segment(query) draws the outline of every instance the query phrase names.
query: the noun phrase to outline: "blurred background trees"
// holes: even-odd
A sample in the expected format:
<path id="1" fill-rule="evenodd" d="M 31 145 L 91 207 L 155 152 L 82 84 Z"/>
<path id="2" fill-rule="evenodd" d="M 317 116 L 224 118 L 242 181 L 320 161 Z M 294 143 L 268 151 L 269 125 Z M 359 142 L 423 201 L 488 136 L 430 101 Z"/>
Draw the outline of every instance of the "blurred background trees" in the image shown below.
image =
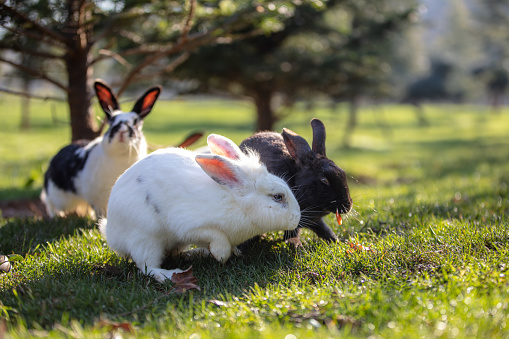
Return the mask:
<path id="1" fill-rule="evenodd" d="M 76 0 L 45 1 L 31 0 L 0 0 L 0 58 L 3 89 L 24 94 L 26 99 L 35 94 L 42 80 L 56 90 L 54 96 L 64 94 L 69 106 L 73 139 L 90 138 L 98 134 L 91 108 L 91 83 L 96 76 L 112 83 L 119 93 L 157 82 L 182 93 L 203 93 L 227 95 L 252 101 L 256 115 L 255 130 L 270 130 L 280 117 L 291 113 L 292 105 L 305 101 L 311 108 L 314 102 L 326 100 L 332 104 L 347 102 L 349 110 L 344 143 L 348 147 L 351 132 L 355 129 L 357 106 L 363 102 L 405 101 L 418 105 L 427 101 L 461 101 L 490 103 L 495 108 L 504 103 L 504 97 L 508 84 L 509 0 L 410 0 L 402 2 L 397 0 L 357 0 L 222 1 Z M 418 111 L 418 120 L 425 126 L 426 120 L 423 111 Z M 37 79 L 38 86 L 29 85 Z M 26 112 L 23 126 L 27 127 Z"/>
<path id="2" fill-rule="evenodd" d="M 194 0 L 185 2 L 177 1 L 120 0 L 110 1 L 74 0 L 49 1 L 27 0 L 1 0 L 0 5 L 0 25 L 3 29 L 0 50 L 5 51 L 0 57 L 0 61 L 29 76 L 46 82 L 65 93 L 69 108 L 72 133 L 72 139 L 93 138 L 99 131 L 94 121 L 91 106 L 91 86 L 94 75 L 93 70 L 96 65 L 107 60 L 114 60 L 123 67 L 118 76 L 107 74 L 95 74 L 103 78 L 113 77 L 117 79 L 120 95 L 130 84 L 160 76 L 169 72 L 188 57 L 190 52 L 203 45 L 228 42 L 262 32 L 264 21 L 269 20 L 278 21 L 278 13 L 260 13 L 250 1 L 220 1 L 201 4 Z M 270 29 L 266 27 L 265 32 L 270 34 Z"/>
<path id="3" fill-rule="evenodd" d="M 222 92 L 251 98 L 255 105 L 257 114 L 256 130 L 271 130 L 279 115 L 284 114 L 298 101 L 311 101 L 317 98 L 328 98 L 334 101 L 347 101 L 350 105 L 350 121 L 346 130 L 352 130 L 355 126 L 356 106 L 361 97 L 366 95 L 385 97 L 391 94 L 392 87 L 389 80 L 391 69 L 390 63 L 395 59 L 391 51 L 396 36 L 416 17 L 415 9 L 418 3 L 408 1 L 403 7 L 398 1 L 389 0 L 372 1 L 329 0 L 326 5 L 309 4 L 297 7 L 294 14 L 282 22 L 282 29 L 270 35 L 262 35 L 238 41 L 228 45 L 206 46 L 195 53 L 176 70 L 175 75 L 182 79 L 188 78 L 197 80 L 200 85 L 199 91 Z"/>

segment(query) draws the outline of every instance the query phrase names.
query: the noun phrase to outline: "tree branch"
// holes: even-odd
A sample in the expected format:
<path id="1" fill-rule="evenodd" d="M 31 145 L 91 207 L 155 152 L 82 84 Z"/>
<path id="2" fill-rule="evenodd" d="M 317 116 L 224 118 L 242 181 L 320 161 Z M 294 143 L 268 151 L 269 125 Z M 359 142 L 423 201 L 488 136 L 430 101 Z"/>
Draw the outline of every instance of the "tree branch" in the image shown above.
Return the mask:
<path id="1" fill-rule="evenodd" d="M 92 65 L 97 62 L 101 61 L 108 58 L 112 58 L 118 62 L 118 63 L 127 68 L 129 68 L 130 67 L 129 62 L 120 55 L 119 54 L 106 49 L 100 49 L 99 51 L 100 57 L 94 59 L 90 64 L 91 65 Z"/>
<path id="2" fill-rule="evenodd" d="M 179 42 L 185 42 L 192 27 L 195 15 L 197 1 L 195 0 L 191 0 L 189 14 L 188 16 L 185 24 L 180 37 Z"/>
<path id="3" fill-rule="evenodd" d="M 67 99 L 55 97 L 47 96 L 43 96 L 33 95 L 28 93 L 10 90 L 5 88 L 0 87 L 0 92 L 2 92 L 15 95 L 24 97 L 28 98 L 41 99 L 45 101 L 50 100 L 65 102 L 67 101 Z"/>
<path id="4" fill-rule="evenodd" d="M 60 42 L 48 36 L 44 35 L 43 36 L 41 32 L 37 32 L 40 34 L 36 34 L 27 30 L 20 30 L 12 27 L 8 27 L 2 24 L 3 29 L 4 28 L 16 36 L 24 36 L 34 40 L 38 42 L 46 44 L 51 46 L 62 47 L 60 48 L 65 47 L 64 45 L 60 44 Z"/>
<path id="5" fill-rule="evenodd" d="M 0 4 L 0 11 L 5 13 L 12 17 L 16 17 L 26 23 L 30 24 L 43 35 L 48 36 L 60 42 L 65 44 L 65 38 L 61 35 L 54 31 L 46 27 L 45 27 L 33 20 L 32 20 L 22 13 L 11 7 L 6 5 L 3 1 Z"/>
<path id="6" fill-rule="evenodd" d="M 0 50 L 9 50 L 29 55 L 46 59 L 61 59 L 64 57 L 55 54 L 44 52 L 34 50 L 18 46 L 11 46 L 7 44 L 2 44 L 0 41 Z"/>
<path id="7" fill-rule="evenodd" d="M 131 82 L 135 82 L 139 80 L 144 80 L 151 79 L 166 73 L 170 73 L 181 64 L 186 61 L 189 57 L 191 53 L 185 52 L 175 59 L 168 65 L 162 70 L 161 70 L 147 74 L 139 75 L 135 76 Z"/>
<path id="8" fill-rule="evenodd" d="M 218 37 L 212 37 L 212 31 L 205 34 L 200 34 L 193 38 L 189 38 L 184 42 L 178 43 L 168 48 L 163 49 L 158 52 L 150 57 L 146 58 L 143 62 L 140 63 L 129 72 L 125 78 L 121 87 L 118 92 L 119 96 L 125 91 L 128 85 L 132 83 L 137 75 L 145 68 L 165 56 L 171 55 L 179 52 L 183 50 L 189 51 L 206 43 L 216 41 Z"/>
<path id="9" fill-rule="evenodd" d="M 3 62 L 8 64 L 14 67 L 15 68 L 23 71 L 34 77 L 38 78 L 43 79 L 51 83 L 57 87 L 63 90 L 67 93 L 68 92 L 68 88 L 64 85 L 57 81 L 49 77 L 45 74 L 29 67 L 27 67 L 23 65 L 15 63 L 0 56 L 0 62 Z"/>

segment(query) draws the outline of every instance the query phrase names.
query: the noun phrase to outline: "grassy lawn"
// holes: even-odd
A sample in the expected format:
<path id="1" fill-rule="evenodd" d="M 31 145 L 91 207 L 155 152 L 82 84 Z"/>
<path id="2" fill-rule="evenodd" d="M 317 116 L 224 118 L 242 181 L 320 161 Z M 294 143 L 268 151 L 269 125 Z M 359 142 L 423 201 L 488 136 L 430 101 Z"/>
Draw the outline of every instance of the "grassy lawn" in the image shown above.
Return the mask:
<path id="1" fill-rule="evenodd" d="M 282 242 L 282 232 L 267 235 L 252 252 L 242 257 L 234 257 L 223 266 L 210 258 L 165 263 L 170 267 L 192 267 L 201 289 L 181 294 L 172 293 L 172 282 L 162 285 L 140 274 L 131 261 L 120 258 L 108 248 L 92 220 L 76 218 L 46 220 L 34 219 L 0 219 L 0 254 L 19 254 L 23 258 L 13 263 L 13 272 L 0 276 L 0 320 L 0 336 L 109 337 L 118 334 L 141 337 L 228 338 L 389 337 L 393 338 L 436 337 L 509 337 L 509 284 L 507 276 L 509 251 L 509 109 L 495 116 L 482 107 L 445 105 L 425 107 L 430 126 L 420 128 L 411 107 L 392 105 L 362 108 L 350 149 L 341 148 L 346 119 L 346 106 L 334 112 L 325 107 L 317 107 L 311 112 L 298 109 L 275 128 L 288 127 L 311 141 L 310 119 L 315 116 L 323 120 L 327 128 L 327 155 L 350 174 L 350 188 L 355 208 L 339 227 L 331 215 L 328 221 L 340 238 L 340 243 L 333 245 L 324 244 L 312 232 L 304 231 L 302 238 L 305 247 L 297 249 Z M 18 131 L 19 109 L 16 101 L 0 96 L 0 200 L 36 197 L 40 191 L 43 173 L 51 156 L 70 139 L 66 125 L 52 123 L 51 110 L 61 121 L 67 118 L 64 106 L 40 102 L 33 102 L 32 130 Z M 152 147 L 174 145 L 195 129 L 225 135 L 237 142 L 250 135 L 254 119 L 252 107 L 247 102 L 209 101 L 160 101 L 145 121 L 144 132 Z M 196 146 L 205 144 L 204 138 Z"/>

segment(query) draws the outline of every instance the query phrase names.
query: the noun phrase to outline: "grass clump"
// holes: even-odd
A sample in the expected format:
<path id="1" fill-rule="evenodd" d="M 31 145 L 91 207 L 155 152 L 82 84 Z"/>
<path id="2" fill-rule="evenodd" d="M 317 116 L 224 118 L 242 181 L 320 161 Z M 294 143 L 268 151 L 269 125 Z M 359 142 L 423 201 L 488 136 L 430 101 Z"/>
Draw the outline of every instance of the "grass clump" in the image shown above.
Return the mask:
<path id="1" fill-rule="evenodd" d="M 410 109 L 404 106 L 384 106 L 384 128 L 373 118 L 379 108 L 361 110 L 358 127 L 350 149 L 341 148 L 343 114 L 318 108 L 313 115 L 323 120 L 327 128 L 327 155 L 351 175 L 349 183 L 355 207 L 340 227 L 330 215 L 326 220 L 340 238 L 337 244 L 326 244 L 306 229 L 302 236 L 304 246 L 297 249 L 282 242 L 282 232 L 266 235 L 247 255 L 231 258 L 224 266 L 211 258 L 170 260 L 164 265 L 182 268 L 192 267 L 201 289 L 181 294 L 172 293 L 172 283 L 160 284 L 141 274 L 131 261 L 120 258 L 107 247 L 93 220 L 73 217 L 51 219 L 2 219 L 0 225 L 0 254 L 21 254 L 22 260 L 13 262 L 13 271 L 0 276 L 0 316 L 7 326 L 3 331 L 10 337 L 101 337 L 119 334 L 141 337 L 261 338 L 326 337 L 503 337 L 507 336 L 509 294 L 507 277 L 509 244 L 509 189 L 509 142 L 504 127 L 509 121 L 505 114 L 490 116 L 474 107 L 452 106 L 429 106 L 426 111 L 431 125 L 426 128 L 419 127 Z M 223 134 L 239 142 L 250 133 L 249 106 L 228 102 L 215 102 L 209 106 L 198 103 L 177 102 L 164 114 L 168 103 L 160 102 L 144 127 L 148 141 L 171 145 L 203 122 L 207 132 Z M 0 198 L 7 199 L 14 190 L 21 198 L 37 194 L 42 184 L 41 178 L 33 180 L 32 193 L 21 187 L 33 168 L 27 165 L 37 157 L 32 143 L 24 143 L 21 135 L 15 147 L 28 149 L 17 155 L 0 145 L 16 172 L 0 172 Z M 42 169 L 60 142 L 48 132 L 61 130 L 41 118 L 41 126 L 34 126 L 29 138 L 40 138 L 55 146 L 40 159 Z M 297 110 L 291 118 L 280 123 L 311 140 L 310 113 Z M 207 106 L 214 112 L 207 116 Z M 187 113 L 179 116 L 179 108 Z"/>

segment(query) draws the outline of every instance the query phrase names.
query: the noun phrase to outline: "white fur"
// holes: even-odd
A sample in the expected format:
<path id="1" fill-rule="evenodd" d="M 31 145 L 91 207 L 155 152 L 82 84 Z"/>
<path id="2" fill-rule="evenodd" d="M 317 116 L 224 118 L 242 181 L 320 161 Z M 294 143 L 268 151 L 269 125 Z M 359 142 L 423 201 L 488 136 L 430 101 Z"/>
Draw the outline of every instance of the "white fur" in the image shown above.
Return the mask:
<path id="1" fill-rule="evenodd" d="M 77 193 L 62 190 L 49 180 L 47 193 L 43 190 L 41 197 L 46 206 L 48 214 L 52 217 L 56 215 L 62 216 L 70 212 L 75 212 L 81 215 L 89 214 L 92 209 L 97 217 L 106 215 L 108 199 L 111 189 L 119 176 L 129 167 L 147 154 L 147 144 L 142 131 L 142 120 L 136 125 L 131 125 L 137 132 L 133 139 L 129 139 L 127 126 L 123 125 L 110 141 L 108 137 L 109 132 L 97 138 L 85 147 L 76 151 L 76 156 L 83 157 L 86 149 L 96 145 L 91 151 L 83 169 L 73 180 Z M 133 112 L 125 113 L 119 111 L 114 114 L 116 122 L 121 121 L 132 121 L 139 116 Z"/>
<path id="2" fill-rule="evenodd" d="M 183 149 L 169 148 L 154 152 L 128 169 L 117 181 L 112 190 L 108 205 L 108 218 L 100 220 L 100 228 L 110 247 L 122 256 L 130 256 L 142 272 L 152 275 L 159 281 L 163 281 L 181 270 L 166 270 L 159 268 L 165 253 L 179 254 L 191 244 L 206 248 L 192 253 L 210 254 L 219 261 L 224 262 L 230 257 L 233 247 L 255 236 L 269 231 L 292 230 L 297 227 L 300 217 L 299 206 L 288 185 L 281 179 L 269 173 L 256 155 L 252 154 L 246 156 L 235 146 L 240 159 L 231 161 L 242 178 L 242 184 L 234 187 L 220 184 L 209 177 L 196 161 L 197 153 Z M 272 196 L 279 193 L 285 194 L 285 203 L 276 202 Z M 207 158 L 214 155 L 202 155 Z"/>

